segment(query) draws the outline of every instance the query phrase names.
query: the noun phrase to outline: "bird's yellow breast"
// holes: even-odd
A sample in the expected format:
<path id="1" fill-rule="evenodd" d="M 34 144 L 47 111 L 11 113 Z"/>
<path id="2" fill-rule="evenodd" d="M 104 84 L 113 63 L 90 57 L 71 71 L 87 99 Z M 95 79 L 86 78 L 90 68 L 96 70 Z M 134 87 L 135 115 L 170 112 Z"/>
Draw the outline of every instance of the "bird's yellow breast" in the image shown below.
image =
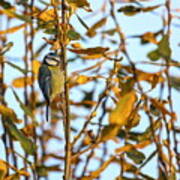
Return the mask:
<path id="1" fill-rule="evenodd" d="M 48 67 L 51 72 L 51 83 L 52 91 L 50 97 L 51 101 L 59 94 L 63 92 L 64 88 L 64 73 L 61 69 L 60 71 L 60 67 Z"/>

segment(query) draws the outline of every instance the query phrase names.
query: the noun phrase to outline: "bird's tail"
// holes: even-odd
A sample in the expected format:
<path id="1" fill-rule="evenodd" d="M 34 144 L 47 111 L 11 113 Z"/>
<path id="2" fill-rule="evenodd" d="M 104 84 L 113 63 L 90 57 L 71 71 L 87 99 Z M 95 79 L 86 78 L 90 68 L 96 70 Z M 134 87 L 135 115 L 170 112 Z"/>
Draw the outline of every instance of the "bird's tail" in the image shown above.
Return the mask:
<path id="1" fill-rule="evenodd" d="M 47 103 L 46 108 L 46 120 L 48 123 L 49 119 L 49 105 L 51 104 Z"/>

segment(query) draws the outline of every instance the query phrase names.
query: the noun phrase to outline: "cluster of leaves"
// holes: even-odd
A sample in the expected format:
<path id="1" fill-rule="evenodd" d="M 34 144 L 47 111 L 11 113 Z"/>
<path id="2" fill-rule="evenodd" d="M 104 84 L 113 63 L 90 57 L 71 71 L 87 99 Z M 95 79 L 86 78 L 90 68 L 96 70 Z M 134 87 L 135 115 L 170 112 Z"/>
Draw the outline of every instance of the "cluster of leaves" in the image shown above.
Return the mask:
<path id="1" fill-rule="evenodd" d="M 73 178 L 81 180 L 93 180 L 101 177 L 108 166 L 115 164 L 119 165 L 117 180 L 126 179 L 155 179 L 151 173 L 141 170 L 152 160 L 157 164 L 157 179 L 176 179 L 179 171 L 177 143 L 178 128 L 175 124 L 177 118 L 172 106 L 172 100 L 171 88 L 180 89 L 180 78 L 168 74 L 171 66 L 179 67 L 178 61 L 172 60 L 170 44 L 170 33 L 165 31 L 167 25 L 169 29 L 170 23 L 165 24 L 158 32 L 147 32 L 143 34 L 131 36 L 131 38 L 139 38 L 142 46 L 153 44 L 157 48 L 148 52 L 146 63 L 162 67 L 158 72 L 147 72 L 143 69 L 137 68 L 136 63 L 130 57 L 127 51 L 126 36 L 122 31 L 116 16 L 122 16 L 121 12 L 126 16 L 133 16 L 139 13 L 152 13 L 162 7 L 168 10 L 168 4 L 151 6 L 145 6 L 134 1 L 128 1 L 129 4 L 116 9 L 120 5 L 115 1 L 109 1 L 110 15 L 99 19 L 92 25 L 81 16 L 79 9 L 83 9 L 85 13 L 97 13 L 102 14 L 109 10 L 104 2 L 101 9 L 94 12 L 87 0 L 67 0 L 65 12 L 66 23 L 62 23 L 61 11 L 61 1 L 53 0 L 49 3 L 40 0 L 37 4 L 23 0 L 17 0 L 14 6 L 9 1 L 3 0 L 0 4 L 0 14 L 8 25 L 11 21 L 18 21 L 19 25 L 0 30 L 0 70 L 0 85 L 2 85 L 0 110 L 3 132 L 2 138 L 6 151 L 6 161 L 0 159 L 0 179 L 13 180 L 22 177 L 37 179 L 41 177 L 47 177 L 49 173 L 58 171 L 62 176 L 63 172 L 64 150 L 63 144 L 65 140 L 59 123 L 63 122 L 64 103 L 58 103 L 64 101 L 63 97 L 57 97 L 51 105 L 52 111 L 50 126 L 47 128 L 43 120 L 45 102 L 41 100 L 35 85 L 40 64 L 39 58 L 42 52 L 47 51 L 47 46 L 54 51 L 60 51 L 62 44 L 67 47 L 68 65 L 76 67 L 76 71 L 69 73 L 68 85 L 71 92 L 83 95 L 78 97 L 69 96 L 70 108 L 70 117 L 72 121 L 71 131 L 72 139 L 72 152 L 71 165 Z M 18 65 L 5 58 L 7 52 L 11 52 L 11 47 L 16 48 L 8 35 L 21 31 L 25 41 L 25 50 L 22 65 Z M 16 107 L 11 108 L 4 95 L 9 88 L 24 115 L 20 120 Z M 7 85 L 4 77 L 9 75 L 3 69 L 7 66 L 11 67 L 12 71 L 19 71 L 22 75 L 13 79 L 11 84 Z M 34 39 L 40 32 L 49 35 L 41 39 L 43 43 L 37 49 L 33 48 Z M 80 33 L 70 22 L 75 15 L 77 23 L 85 29 L 85 34 Z M 97 37 L 103 40 L 101 45 L 88 46 L 92 39 Z M 168 96 L 163 99 L 164 86 L 168 87 Z M 159 96 L 151 96 L 160 86 L 161 92 Z M 49 165 L 48 160 L 57 160 L 58 164 Z M 113 27 L 105 28 L 108 21 L 114 23 Z M 52 151 L 51 140 L 56 140 L 56 146 Z M 91 165 L 98 160 L 98 167 L 94 170 Z M 150 147 L 151 153 L 147 155 L 145 149 Z M 18 164 L 17 158 L 23 160 L 23 164 Z M 77 68 L 80 59 L 82 63 L 81 68 Z M 142 127 L 143 121 L 147 123 L 147 127 Z M 19 153 L 18 144 L 20 144 L 22 153 Z M 82 173 L 77 169 L 83 165 Z M 76 125 L 83 122 L 82 128 Z M 14 160 L 8 159 L 11 154 Z M 14 173 L 9 173 L 10 168 Z M 83 109 L 84 113 L 78 113 Z M 136 2 L 136 6 L 131 5 Z M 165 130 L 165 135 L 161 133 Z M 113 153 L 109 153 L 109 148 Z"/>

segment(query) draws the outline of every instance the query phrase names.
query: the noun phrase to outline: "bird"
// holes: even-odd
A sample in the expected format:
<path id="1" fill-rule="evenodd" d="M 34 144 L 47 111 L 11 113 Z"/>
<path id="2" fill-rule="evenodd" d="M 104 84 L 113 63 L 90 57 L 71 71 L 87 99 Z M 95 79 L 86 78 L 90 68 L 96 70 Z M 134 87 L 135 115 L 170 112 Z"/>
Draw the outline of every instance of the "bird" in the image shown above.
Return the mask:
<path id="1" fill-rule="evenodd" d="M 49 107 L 51 103 L 57 95 L 61 94 L 64 90 L 64 78 L 63 63 L 61 60 L 59 55 L 53 52 L 51 52 L 44 56 L 42 64 L 40 66 L 38 74 L 38 83 L 43 95 L 46 102 L 46 120 L 49 121 Z"/>

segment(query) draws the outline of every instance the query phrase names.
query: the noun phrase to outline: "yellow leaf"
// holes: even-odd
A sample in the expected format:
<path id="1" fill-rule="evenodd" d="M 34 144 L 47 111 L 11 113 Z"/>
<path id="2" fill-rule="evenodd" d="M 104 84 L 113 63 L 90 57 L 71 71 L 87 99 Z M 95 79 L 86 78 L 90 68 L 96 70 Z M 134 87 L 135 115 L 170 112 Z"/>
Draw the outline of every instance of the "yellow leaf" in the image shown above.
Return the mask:
<path id="1" fill-rule="evenodd" d="M 78 49 L 82 48 L 82 45 L 79 43 L 72 43 L 71 45 L 72 47 L 77 49 L 78 47 Z"/>
<path id="2" fill-rule="evenodd" d="M 32 64 L 33 69 L 32 70 L 34 74 L 38 74 L 39 70 L 39 68 L 41 64 L 38 60 L 34 60 L 33 59 Z"/>
<path id="3" fill-rule="evenodd" d="M 121 126 L 126 125 L 127 121 L 131 114 L 134 108 L 134 105 L 136 101 L 136 93 L 133 91 L 131 91 L 124 95 L 119 98 L 119 102 L 117 104 L 115 109 L 110 113 L 109 120 L 110 124 L 117 124 Z"/>
<path id="4" fill-rule="evenodd" d="M 0 12 L 0 14 L 4 14 L 8 16 L 10 18 L 14 18 L 15 17 L 15 13 L 14 15 L 16 9 L 14 8 L 6 9 L 2 9 L 1 7 Z"/>
<path id="5" fill-rule="evenodd" d="M 133 149 L 133 148 L 137 149 L 136 148 L 142 149 L 152 143 L 150 140 L 146 140 L 146 141 L 141 142 L 138 144 L 133 145 L 131 144 L 126 145 L 122 147 L 116 149 L 115 152 L 118 153 L 127 152 Z"/>
<path id="6" fill-rule="evenodd" d="M 99 177 L 102 172 L 115 160 L 115 157 L 111 156 L 113 157 L 111 157 L 106 161 L 95 171 L 91 172 L 89 176 L 85 176 L 80 179 L 83 180 L 93 180 Z"/>
<path id="7" fill-rule="evenodd" d="M 5 178 L 4 180 L 19 180 L 20 178 L 19 174 L 15 173 L 16 174 L 13 174 Z"/>
<path id="8" fill-rule="evenodd" d="M 79 8 L 83 8 L 88 11 L 93 11 L 90 9 L 90 5 L 88 1 L 86 0 L 67 0 L 67 1 L 72 8 L 74 9 Z"/>
<path id="9" fill-rule="evenodd" d="M 174 116 L 174 113 L 169 112 L 166 108 L 164 103 L 163 102 L 156 99 L 151 98 L 150 100 L 154 106 L 155 107 L 162 112 L 162 114 L 166 115 L 167 114 L 170 116 Z"/>
<path id="10" fill-rule="evenodd" d="M 88 60 L 91 59 L 91 60 L 94 59 L 98 59 L 104 57 L 104 54 L 94 54 L 92 55 L 82 56 L 82 59 Z"/>
<path id="11" fill-rule="evenodd" d="M 24 134 L 28 137 L 31 137 L 29 136 L 33 137 L 35 135 L 34 132 L 35 125 L 33 124 L 29 124 L 25 126 L 22 130 Z"/>
<path id="12" fill-rule="evenodd" d="M 102 130 L 100 140 L 102 142 L 112 139 L 118 134 L 120 127 L 119 125 L 111 124 L 107 126 L 105 126 Z"/>
<path id="13" fill-rule="evenodd" d="M 45 10 L 41 13 L 39 14 L 38 18 L 46 22 L 55 20 L 56 16 L 54 9 L 47 9 Z"/>
<path id="14" fill-rule="evenodd" d="M 102 26 L 106 24 L 107 18 L 103 18 L 96 23 L 90 28 L 89 29 L 87 33 L 86 34 L 90 37 L 94 37 L 96 35 L 96 31 L 97 29 L 102 27 Z"/>
<path id="15" fill-rule="evenodd" d="M 156 38 L 155 34 L 151 32 L 146 32 L 148 33 L 143 34 L 142 38 L 145 42 L 146 41 L 156 44 L 158 43 L 156 39 Z"/>
<path id="16" fill-rule="evenodd" d="M 26 86 L 31 85 L 33 84 L 32 77 L 25 77 L 27 78 L 23 77 L 18 77 L 20 78 L 17 78 L 12 81 L 12 85 L 16 88 L 22 88 Z"/>
<path id="17" fill-rule="evenodd" d="M 16 172 L 20 175 L 28 177 L 30 176 L 30 173 L 22 169 L 20 170 L 19 170 Z"/>
<path id="18" fill-rule="evenodd" d="M 0 161 L 0 180 L 3 180 L 7 172 L 7 167 L 8 167 L 5 161 L 1 160 Z"/>
<path id="19" fill-rule="evenodd" d="M 23 120 L 17 119 L 17 117 L 14 111 L 12 111 L 14 110 L 3 105 L 0 105 L 0 114 L 4 115 L 2 116 L 7 116 L 11 118 L 14 122 L 19 123 L 23 122 L 21 121 Z"/>
<path id="20" fill-rule="evenodd" d="M 84 84 L 90 81 L 91 77 L 85 76 L 86 75 L 82 75 L 78 76 L 78 78 L 76 80 L 77 83 L 80 84 Z"/>
<path id="21" fill-rule="evenodd" d="M 60 3 L 60 1 L 58 0 L 51 0 L 51 5 L 56 6 L 58 6 Z"/>
<path id="22" fill-rule="evenodd" d="M 4 116 L 11 116 L 15 118 L 16 116 L 16 115 L 13 110 L 3 105 L 0 105 L 0 114 L 2 114 Z"/>
<path id="23" fill-rule="evenodd" d="M 52 45 L 51 50 L 57 50 L 61 47 L 60 46 L 59 40 L 54 40 L 48 39 L 44 37 L 43 38 L 47 43 Z"/>
<path id="24" fill-rule="evenodd" d="M 13 33 L 14 33 L 19 30 L 25 27 L 26 25 L 27 24 L 22 24 L 17 26 L 4 30 L 0 31 L 0 35 L 4 34 Z"/>

